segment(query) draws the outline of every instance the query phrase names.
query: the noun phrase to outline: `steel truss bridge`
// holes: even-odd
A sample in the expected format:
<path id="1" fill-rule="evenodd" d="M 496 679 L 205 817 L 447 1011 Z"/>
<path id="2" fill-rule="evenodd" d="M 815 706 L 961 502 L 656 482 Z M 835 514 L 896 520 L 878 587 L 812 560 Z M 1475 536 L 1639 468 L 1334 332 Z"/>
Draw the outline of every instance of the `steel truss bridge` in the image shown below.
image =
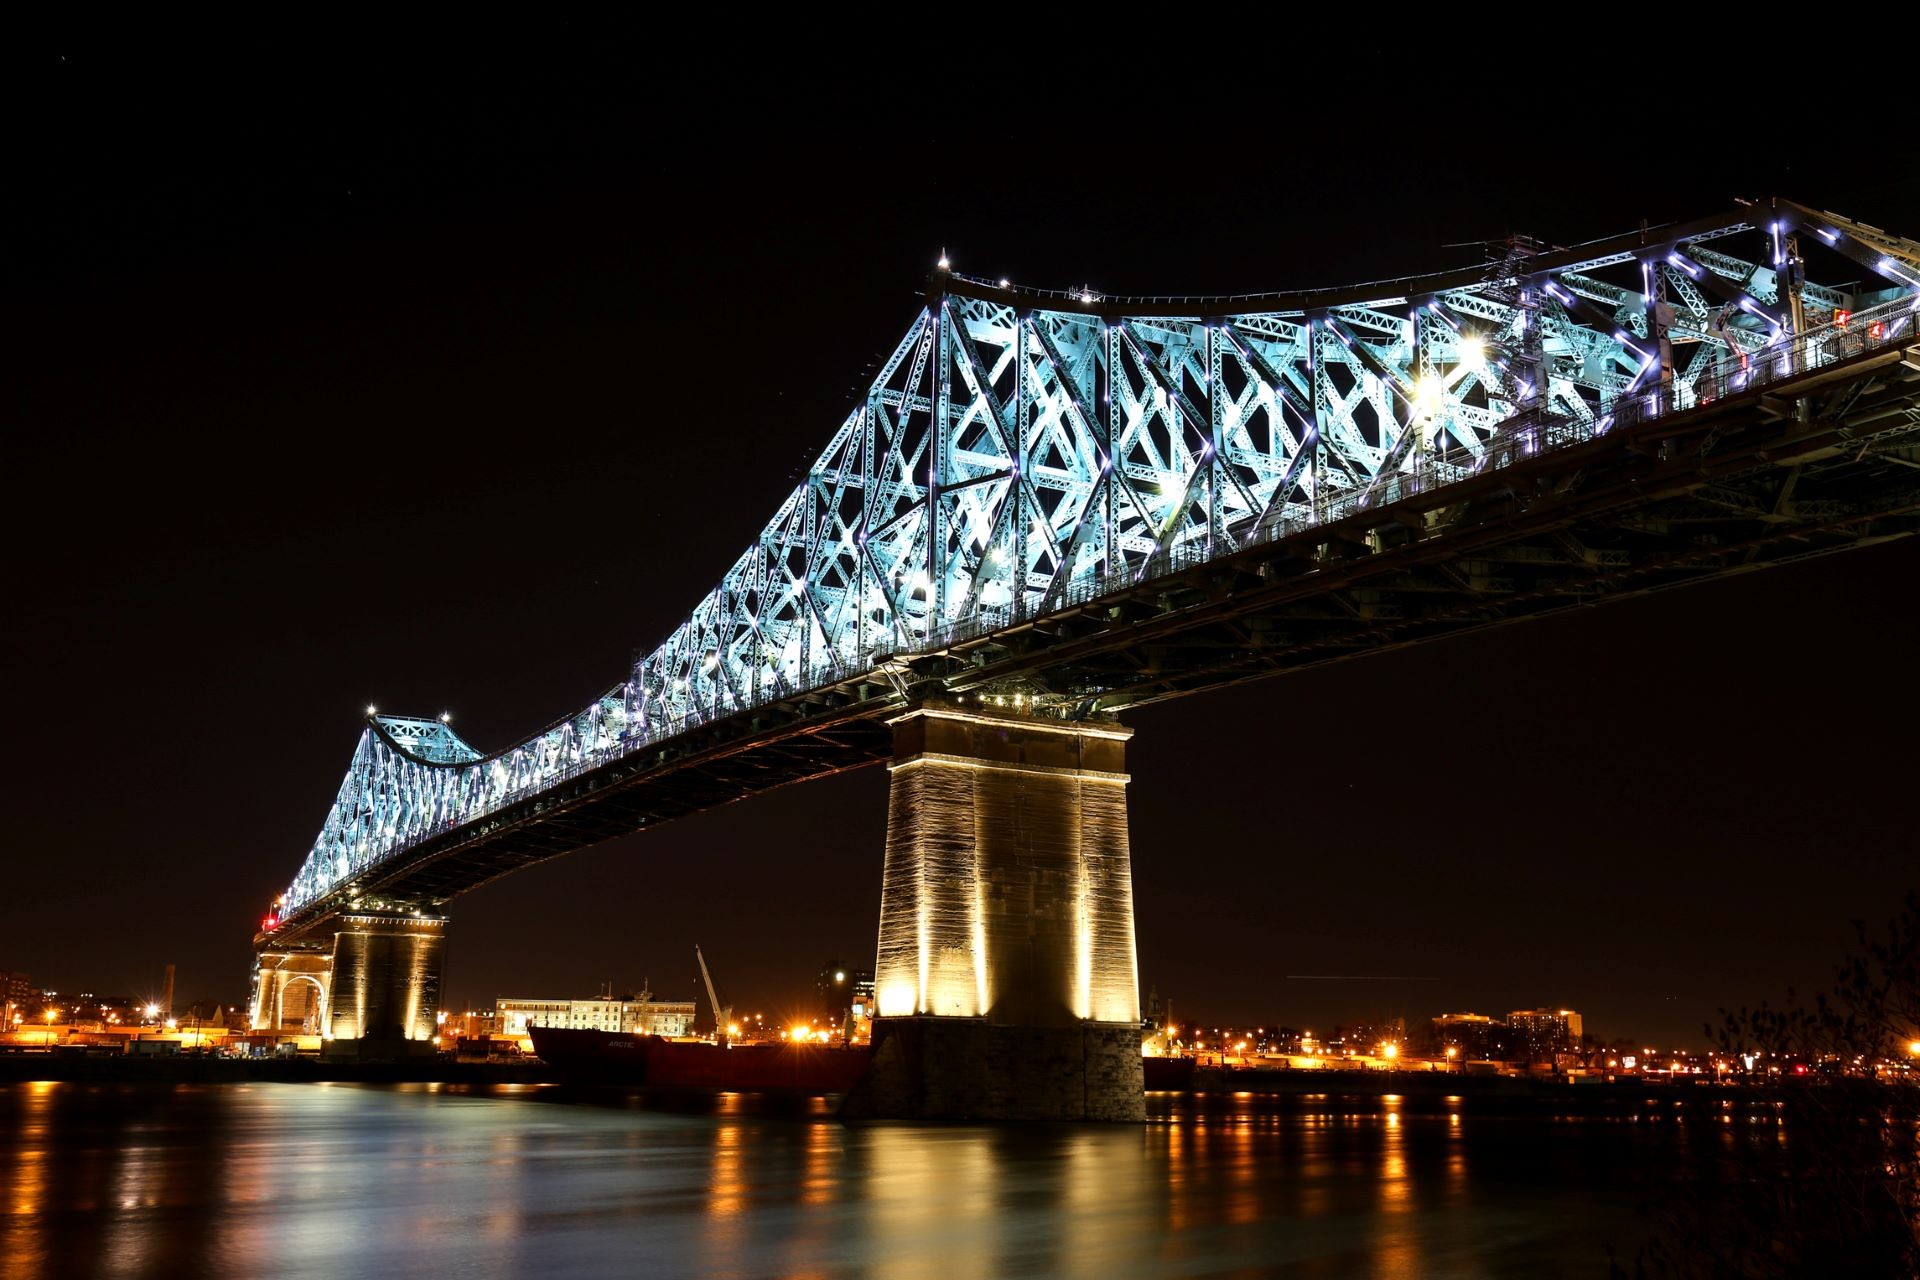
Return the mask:
<path id="1" fill-rule="evenodd" d="M 1920 526 L 1920 243 L 1777 199 L 1568 249 L 1514 240 L 1480 267 L 1436 276 L 1298 293 L 1146 298 L 1029 289 L 940 269 L 894 352 L 786 502 L 673 633 L 592 705 L 504 750 L 483 754 L 441 722 L 372 713 L 317 840 L 256 942 L 289 944 L 345 908 L 428 908 L 520 866 L 756 792 L 887 758 L 889 714 L 930 695 L 1077 719 L 1468 630 L 1904 536 Z"/>

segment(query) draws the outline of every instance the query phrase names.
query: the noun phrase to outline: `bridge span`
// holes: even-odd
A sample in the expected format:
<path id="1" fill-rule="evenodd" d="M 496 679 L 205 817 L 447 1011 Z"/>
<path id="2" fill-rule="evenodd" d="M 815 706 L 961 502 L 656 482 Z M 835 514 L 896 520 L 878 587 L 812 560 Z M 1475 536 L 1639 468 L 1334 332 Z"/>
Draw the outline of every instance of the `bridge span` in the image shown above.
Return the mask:
<path id="1" fill-rule="evenodd" d="M 1451 274 L 1312 292 L 1200 298 L 1127 298 L 1023 288 L 939 268 L 894 354 L 774 518 L 670 637 L 590 707 L 500 752 L 481 753 L 443 723 L 370 712 L 350 768 L 313 848 L 258 933 L 257 1025 L 282 1021 L 280 971 L 325 970 L 354 920 L 430 921 L 458 893 L 545 858 L 788 783 L 892 759 L 899 802 L 905 723 L 955 724 L 1000 718 L 1041 756 L 1057 730 L 1096 743 L 1126 708 L 1309 666 L 1908 535 L 1920 522 L 1920 245 L 1846 218 L 1779 200 L 1566 249 L 1515 241 L 1493 262 Z M 916 929 L 912 1014 L 934 1014 L 927 926 L 882 923 L 882 956 Z M 1084 919 L 1062 957 L 1080 1022 L 1126 1024 L 1088 1013 L 1092 925 Z M 377 965 L 437 973 L 430 928 L 403 922 Z M 336 975 L 317 1022 L 337 1040 L 365 1038 L 365 1011 L 349 1011 Z M 950 946 L 970 952 L 971 1018 L 988 1016 L 988 947 L 976 936 Z M 1102 747 L 1107 767 L 1080 769 L 1071 804 L 1083 805 L 1120 766 Z M 968 738 L 982 770 L 1067 767 L 1004 759 Z M 889 820 L 889 884 L 913 837 Z M 396 1028 L 417 1039 L 427 1001 L 416 995 Z M 1124 941 L 1100 964 L 1132 965 L 1130 899 Z M 1087 919 L 1088 864 L 1066 875 Z M 911 826 L 932 820 L 918 801 L 896 815 Z"/>

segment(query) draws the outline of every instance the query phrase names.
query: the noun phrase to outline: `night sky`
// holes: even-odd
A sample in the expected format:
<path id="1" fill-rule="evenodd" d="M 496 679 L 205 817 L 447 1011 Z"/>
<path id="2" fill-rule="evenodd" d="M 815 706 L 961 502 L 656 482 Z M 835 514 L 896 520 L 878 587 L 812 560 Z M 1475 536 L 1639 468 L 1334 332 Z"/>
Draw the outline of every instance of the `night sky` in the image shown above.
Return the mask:
<path id="1" fill-rule="evenodd" d="M 36 109 L 7 120 L 0 305 L 5 345 L 8 823 L 0 869 L 0 963 L 62 988 L 147 995 L 177 961 L 180 1000 L 244 998 L 253 927 L 304 858 L 372 703 L 399 714 L 452 713 L 463 737 L 492 750 L 582 705 L 661 639 L 765 523 L 915 314 L 925 274 L 944 247 L 959 271 L 1110 292 L 1226 292 L 1359 281 L 1476 262 L 1475 242 L 1520 231 L 1568 244 L 1778 194 L 1920 236 L 1913 135 L 1862 123 L 1851 142 L 1708 145 L 1697 121 L 1630 148 L 1577 112 L 1493 110 L 1433 124 L 1416 104 L 1355 131 L 1303 128 L 1298 110 L 1094 91 L 1032 77 L 886 102 L 883 77 L 839 89 L 707 75 L 681 85 L 613 40 L 566 31 L 517 35 L 504 53 L 304 60 L 271 43 L 245 56 L 118 60 L 49 46 L 20 75 Z M 1883 918 L 1912 884 L 1917 544 L 1903 543 L 1426 646 L 1134 712 L 1132 834 L 1141 974 L 1181 1015 L 1326 1027 L 1338 1019 L 1572 1005 L 1598 1034 L 1693 1040 L 1715 1008 L 1818 982 L 1851 939 L 1850 918 Z M 824 959 L 872 964 L 887 777 L 877 768 L 762 797 L 515 874 L 452 904 L 448 982 L 454 1005 L 623 985 L 690 997 L 697 940 L 736 1007 L 790 1009 Z M 1317 981 L 1289 975 L 1394 975 L 1403 981 Z M 1653 125 L 1645 98 L 1615 122 Z"/>

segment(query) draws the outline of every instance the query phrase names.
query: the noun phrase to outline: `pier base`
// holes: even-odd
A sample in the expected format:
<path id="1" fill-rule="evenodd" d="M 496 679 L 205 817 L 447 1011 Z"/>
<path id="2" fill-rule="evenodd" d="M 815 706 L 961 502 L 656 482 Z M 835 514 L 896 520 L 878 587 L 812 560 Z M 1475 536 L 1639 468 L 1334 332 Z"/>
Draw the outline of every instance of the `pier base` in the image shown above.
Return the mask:
<path id="1" fill-rule="evenodd" d="M 1125 798 L 1124 748 L 1131 731 L 1113 723 L 1074 722 L 927 702 L 896 718 L 878 954 L 873 1066 L 842 1111 L 850 1117 L 1139 1120 L 1143 1115 L 1141 1040 Z"/>
<path id="2" fill-rule="evenodd" d="M 1139 1121 L 1145 1118 L 1140 1025 L 1084 1022 L 1066 1027 L 999 1026 L 981 1018 L 925 1017 L 880 1018 L 873 1026 L 874 1053 L 867 1074 L 844 1101 L 840 1114 L 846 1119 L 1033 1120 Z"/>

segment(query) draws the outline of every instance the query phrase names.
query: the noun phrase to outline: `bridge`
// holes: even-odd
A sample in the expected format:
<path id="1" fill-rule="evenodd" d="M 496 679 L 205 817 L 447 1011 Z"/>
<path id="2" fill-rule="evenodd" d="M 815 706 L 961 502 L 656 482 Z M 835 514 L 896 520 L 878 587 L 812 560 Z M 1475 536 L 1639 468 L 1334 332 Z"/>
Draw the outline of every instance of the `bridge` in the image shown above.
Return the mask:
<path id="1" fill-rule="evenodd" d="M 278 1027 L 295 1015 L 340 1043 L 429 1034 L 446 902 L 534 862 L 779 786 L 888 760 L 894 770 L 878 976 L 880 1013 L 933 1038 L 968 1025 L 1129 1027 L 1138 1020 L 1125 840 L 1122 710 L 1277 673 L 1913 534 L 1920 522 L 1920 243 L 1782 199 L 1703 218 L 1565 248 L 1515 238 L 1478 266 L 1446 274 L 1303 292 L 1200 297 L 1116 297 L 970 277 L 940 262 L 918 314 L 800 484 L 675 631 L 589 706 L 500 751 L 481 752 L 441 721 L 369 712 L 350 765 L 313 848 L 257 933 L 256 1026 Z M 1011 978 L 1015 950 L 1050 990 Z"/>

